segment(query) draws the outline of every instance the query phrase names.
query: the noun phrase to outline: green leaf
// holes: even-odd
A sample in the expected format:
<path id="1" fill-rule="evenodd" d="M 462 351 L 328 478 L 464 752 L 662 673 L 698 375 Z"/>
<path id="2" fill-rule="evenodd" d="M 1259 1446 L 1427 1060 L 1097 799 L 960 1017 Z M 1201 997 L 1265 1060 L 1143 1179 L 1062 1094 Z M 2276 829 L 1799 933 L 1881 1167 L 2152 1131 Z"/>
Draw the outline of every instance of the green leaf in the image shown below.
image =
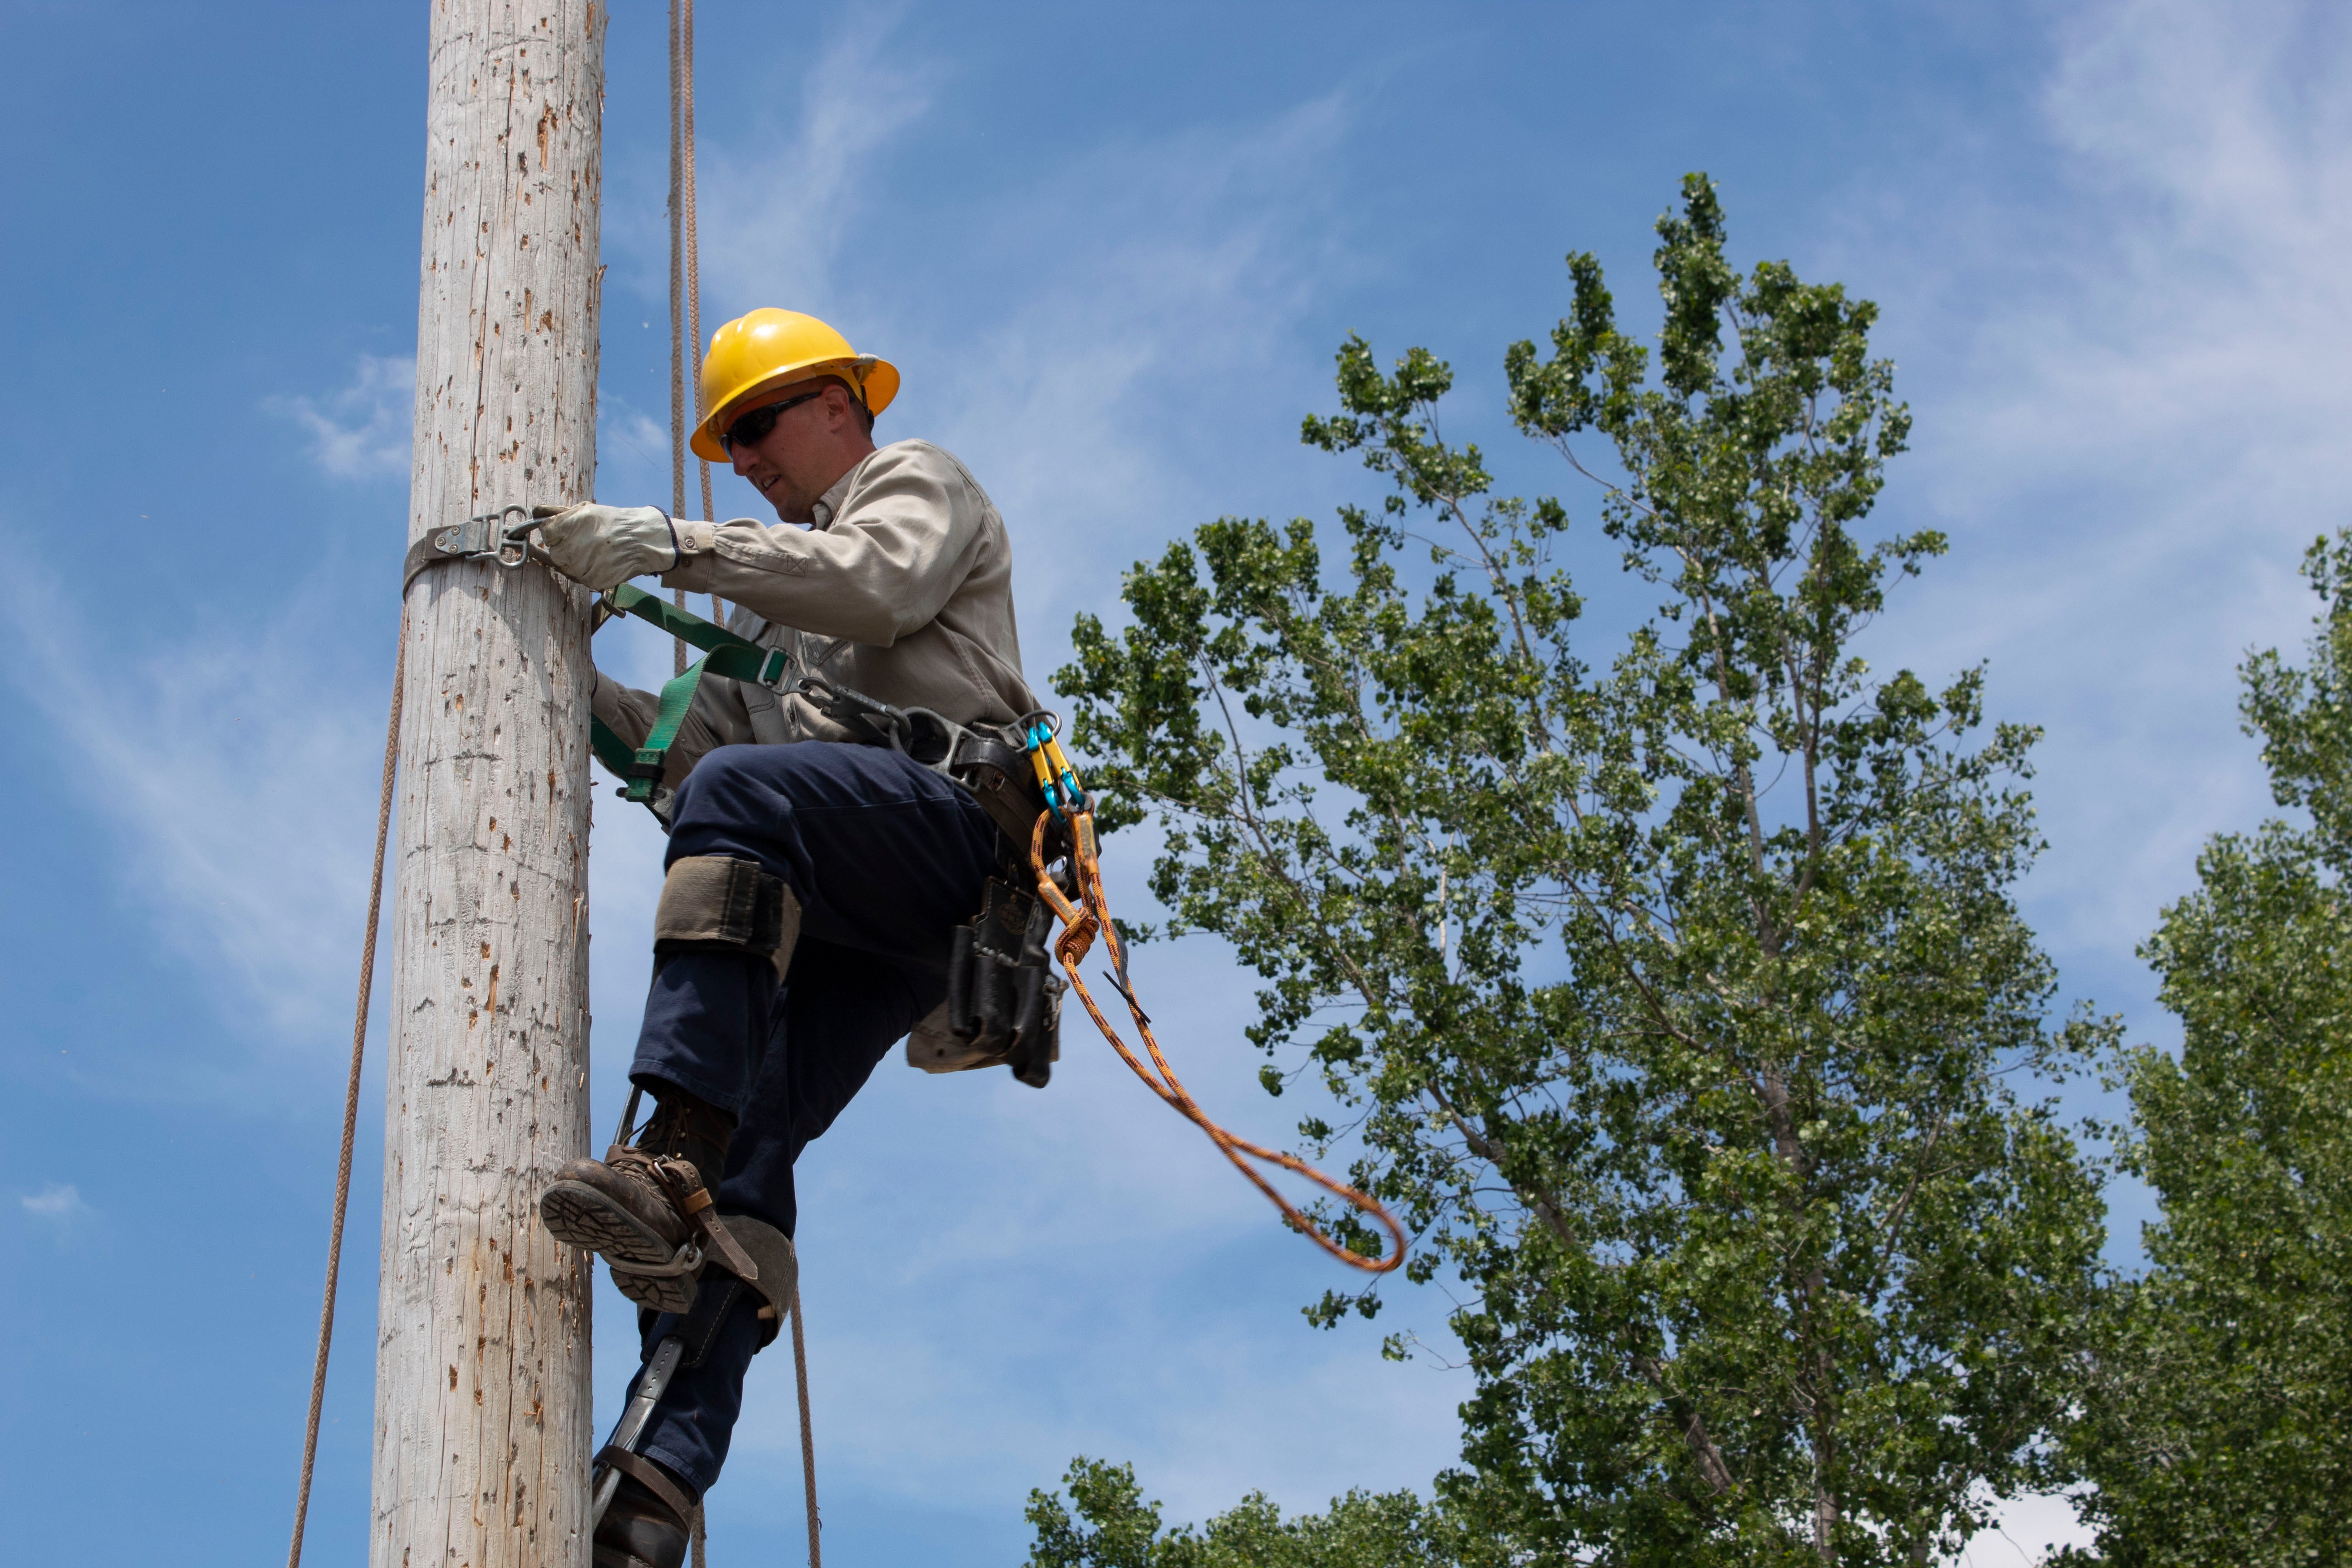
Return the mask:
<path id="1" fill-rule="evenodd" d="M 1358 459 L 1391 489 L 1380 508 L 1339 509 L 1335 527 L 1222 518 L 1127 575 L 1123 626 L 1081 618 L 1058 683 L 1117 810 L 1162 836 L 1150 882 L 1177 931 L 1213 931 L 1255 972 L 1266 1087 L 1311 1068 L 1354 1122 L 1302 1122 L 1309 1147 L 1345 1143 L 1354 1181 L 1399 1210 L 1417 1237 L 1407 1277 L 1451 1276 L 1473 1376 L 1462 1468 L 1440 1479 L 1450 1522 L 1528 1561 L 1685 1563 L 1908 1563 L 1954 1550 L 2037 1470 L 2082 1384 L 2086 1325 L 2102 1296 L 2100 1173 L 2048 1105 L 2047 1083 L 2110 1052 L 2112 1024 L 2050 1016 L 2056 979 L 2013 900 L 2040 844 L 2025 784 L 2033 731 L 1983 723 L 1981 671 L 1874 674 L 1855 651 L 1899 582 L 1944 551 L 1940 534 L 1873 532 L 1869 517 L 1911 422 L 1870 342 L 1877 308 L 1769 261 L 1737 272 L 1716 187 L 1694 174 L 1659 230 L 1660 371 L 1622 330 L 1599 262 L 1570 256 L 1567 315 L 1503 356 L 1512 419 L 1563 458 L 1567 499 L 1497 497 L 1484 457 L 1441 428 L 1452 369 L 1418 347 L 1387 364 L 1355 335 L 1337 353 L 1337 410 L 1304 421 L 1307 444 Z M 1585 595 L 1551 552 L 1581 520 L 1620 543 L 1625 573 L 1599 591 L 1654 595 L 1655 612 L 1612 648 L 1580 642 Z M 1325 1297 L 1310 1321 L 1377 1309 L 1378 1292 Z M 1335 1215 L 1335 1235 L 1370 1249 L 1376 1238 Z"/>

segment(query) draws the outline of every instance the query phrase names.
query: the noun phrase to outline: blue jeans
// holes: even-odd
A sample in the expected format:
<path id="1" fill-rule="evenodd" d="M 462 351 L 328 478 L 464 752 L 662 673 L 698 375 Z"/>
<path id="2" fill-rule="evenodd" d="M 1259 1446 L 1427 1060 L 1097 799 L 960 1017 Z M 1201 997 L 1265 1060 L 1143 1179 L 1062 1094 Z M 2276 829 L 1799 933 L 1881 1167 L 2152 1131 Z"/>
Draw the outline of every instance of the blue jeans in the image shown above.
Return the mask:
<path id="1" fill-rule="evenodd" d="M 657 963 L 630 1077 L 655 1096 L 679 1088 L 735 1117 L 736 1126 L 716 1207 L 761 1219 L 792 1236 L 798 1218 L 792 1168 L 803 1148 L 832 1124 L 889 1048 L 944 999 L 950 931 L 980 909 L 986 879 L 1002 865 L 1002 839 L 991 818 L 966 791 L 900 755 L 879 748 L 816 742 L 719 747 L 699 761 L 678 790 L 666 863 L 694 855 L 752 859 L 787 882 L 802 905 L 801 934 L 782 983 L 767 959 L 722 952 L 684 952 Z M 742 1377 L 759 1343 L 758 1295 L 743 1290 L 698 1364 L 677 1372 L 639 1447 L 704 1490 L 717 1480 L 740 1404 Z M 675 1322 L 657 1317 L 642 1322 L 647 1355 Z"/>

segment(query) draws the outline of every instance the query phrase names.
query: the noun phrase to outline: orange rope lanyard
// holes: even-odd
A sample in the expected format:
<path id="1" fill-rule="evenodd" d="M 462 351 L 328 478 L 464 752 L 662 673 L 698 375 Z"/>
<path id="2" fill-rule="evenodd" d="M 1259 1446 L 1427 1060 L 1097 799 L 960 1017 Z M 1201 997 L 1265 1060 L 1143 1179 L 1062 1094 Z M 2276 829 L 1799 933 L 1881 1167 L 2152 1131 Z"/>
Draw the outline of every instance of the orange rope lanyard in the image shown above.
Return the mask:
<path id="1" fill-rule="evenodd" d="M 1080 901 L 1074 904 L 1047 869 L 1044 848 L 1052 812 L 1041 812 L 1031 834 L 1030 858 L 1039 894 L 1063 923 L 1053 951 L 1094 1023 L 1124 1062 L 1161 1100 L 1202 1130 L 1237 1169 L 1298 1229 L 1340 1262 L 1370 1273 L 1386 1273 L 1402 1265 L 1407 1241 L 1401 1225 L 1377 1199 L 1328 1175 L 1295 1156 L 1235 1136 L 1206 1114 L 1175 1075 L 1156 1039 L 1149 1019 L 1124 982 L 1114 979 L 1149 1054 L 1150 1068 L 1139 1058 L 1104 1015 L 1080 973 L 1079 964 L 1098 935 L 1106 944 L 1116 973 L 1125 974 L 1124 953 L 1108 910 L 1100 873 L 1092 811 L 1080 806 L 1068 814 L 1072 847 L 1070 859 Z M 1375 1220 L 1387 1230 L 1394 1244 L 1384 1258 L 1367 1258 L 1339 1244 L 1277 1191 L 1251 1161 L 1275 1165 L 1302 1176 Z"/>

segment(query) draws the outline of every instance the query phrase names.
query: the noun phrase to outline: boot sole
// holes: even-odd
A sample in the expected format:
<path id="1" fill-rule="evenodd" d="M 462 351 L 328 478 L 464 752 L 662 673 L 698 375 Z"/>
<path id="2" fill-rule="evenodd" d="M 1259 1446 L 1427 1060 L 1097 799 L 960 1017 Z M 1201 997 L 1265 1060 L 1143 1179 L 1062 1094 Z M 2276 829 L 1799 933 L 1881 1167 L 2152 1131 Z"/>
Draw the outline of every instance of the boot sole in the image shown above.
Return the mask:
<path id="1" fill-rule="evenodd" d="M 616 1287 L 627 1300 L 657 1312 L 689 1311 L 698 1286 L 693 1276 L 651 1277 L 630 1272 L 627 1265 L 659 1266 L 668 1263 L 677 1248 L 604 1194 L 579 1181 L 557 1181 L 548 1188 L 539 1204 L 542 1220 L 550 1233 L 563 1244 L 604 1257 Z"/>

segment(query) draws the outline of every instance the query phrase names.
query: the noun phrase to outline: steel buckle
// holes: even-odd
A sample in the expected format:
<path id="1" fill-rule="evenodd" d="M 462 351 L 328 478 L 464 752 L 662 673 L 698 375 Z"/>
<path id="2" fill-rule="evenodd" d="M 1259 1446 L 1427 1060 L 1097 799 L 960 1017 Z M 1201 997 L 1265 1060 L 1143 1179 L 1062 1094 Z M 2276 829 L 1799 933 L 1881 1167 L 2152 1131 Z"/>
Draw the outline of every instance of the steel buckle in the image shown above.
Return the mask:
<path id="1" fill-rule="evenodd" d="M 823 676 L 812 673 L 800 676 L 786 690 L 808 700 L 830 720 L 848 729 L 854 722 L 864 726 L 881 742 L 895 751 L 905 752 L 911 727 L 903 711 L 838 684 Z"/>
<path id="2" fill-rule="evenodd" d="M 530 549 L 527 535 L 535 523 L 527 506 L 511 504 L 493 512 L 474 516 L 459 526 L 445 529 L 432 538 L 435 548 L 445 555 L 476 559 L 495 559 L 503 568 L 521 567 L 530 558 Z M 520 517 L 520 525 L 506 524 L 509 517 Z"/>
<path id="3" fill-rule="evenodd" d="M 955 761 L 969 733 L 965 727 L 929 709 L 911 707 L 899 710 L 904 723 L 904 744 L 898 748 L 915 761 L 944 775 L 952 776 Z"/>

